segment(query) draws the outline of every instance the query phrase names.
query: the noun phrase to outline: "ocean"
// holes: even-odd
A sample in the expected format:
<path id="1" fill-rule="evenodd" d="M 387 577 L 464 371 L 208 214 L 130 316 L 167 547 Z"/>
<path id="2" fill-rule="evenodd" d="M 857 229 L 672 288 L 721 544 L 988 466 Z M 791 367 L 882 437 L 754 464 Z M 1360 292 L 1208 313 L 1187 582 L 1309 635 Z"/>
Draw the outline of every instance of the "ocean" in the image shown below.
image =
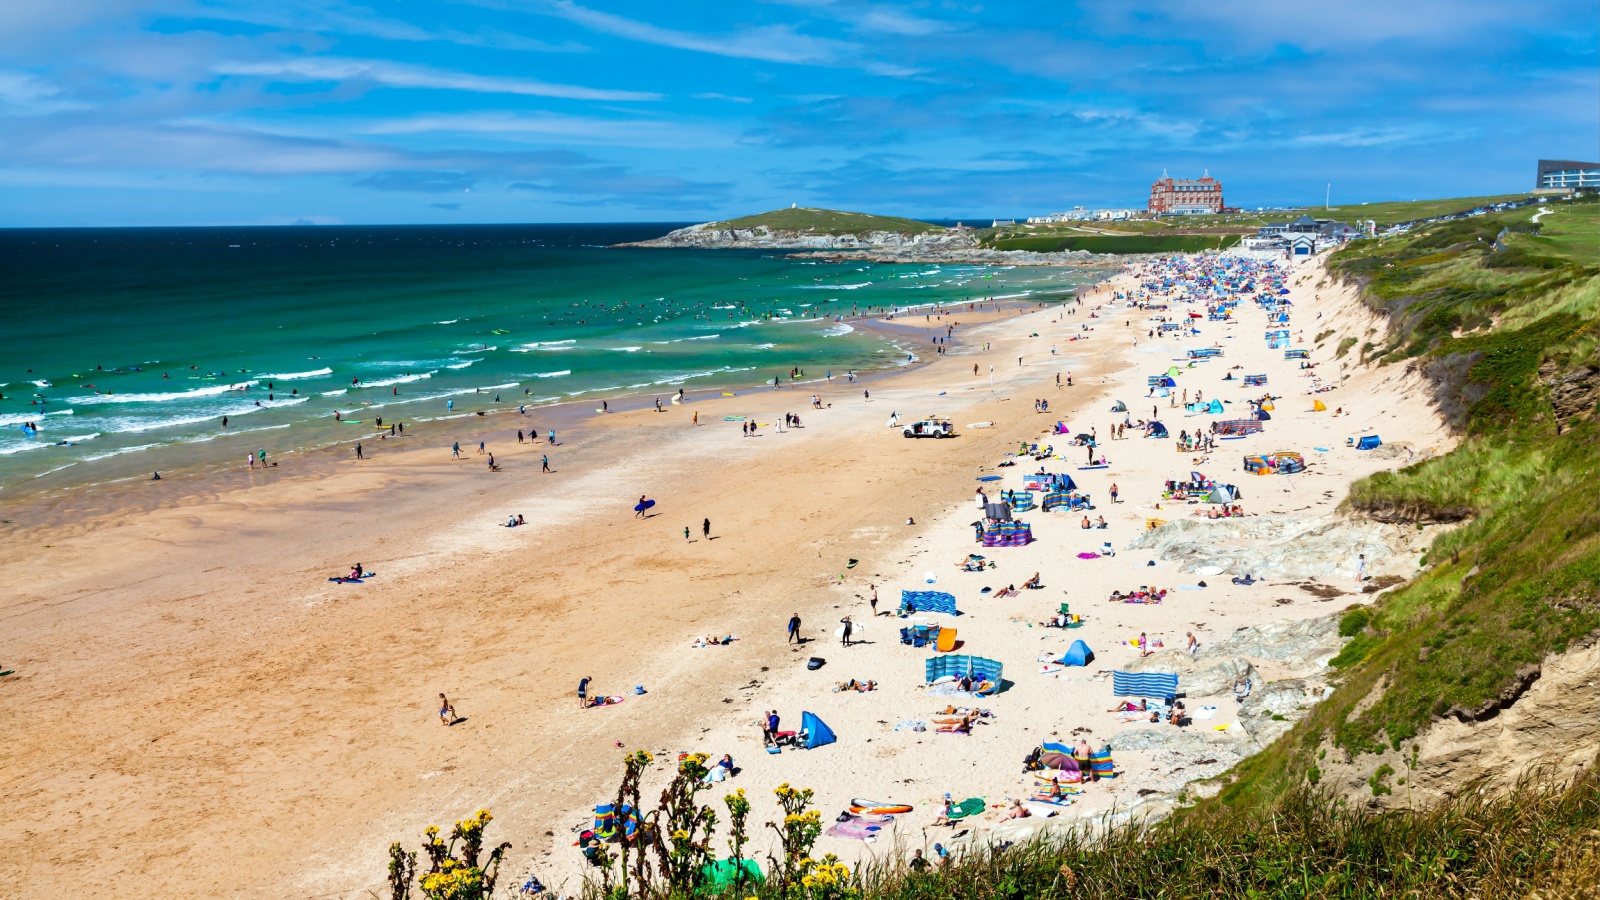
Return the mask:
<path id="1" fill-rule="evenodd" d="M 72 486 L 268 451 L 269 455 L 359 439 L 377 424 L 472 416 L 491 409 L 674 394 L 761 383 L 801 366 L 809 379 L 902 366 L 928 349 L 864 331 L 844 320 L 854 313 L 1001 297 L 1047 300 L 1094 279 L 1095 273 L 1063 269 L 839 263 L 786 259 L 779 252 L 618 248 L 607 245 L 659 236 L 677 224 L 487 226 L 68 229 L 0 230 L 0 304 L 7 336 L 0 378 L 0 497 L 27 487 Z"/>

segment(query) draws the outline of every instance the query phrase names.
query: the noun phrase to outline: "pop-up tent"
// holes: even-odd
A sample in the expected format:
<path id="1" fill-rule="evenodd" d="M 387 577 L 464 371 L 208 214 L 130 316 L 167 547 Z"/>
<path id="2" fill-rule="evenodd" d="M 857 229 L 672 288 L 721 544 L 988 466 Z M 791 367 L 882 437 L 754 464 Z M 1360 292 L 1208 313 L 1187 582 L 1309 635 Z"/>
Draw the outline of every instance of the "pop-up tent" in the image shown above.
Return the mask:
<path id="1" fill-rule="evenodd" d="M 1094 660 L 1094 653 L 1082 639 L 1076 640 L 1060 659 L 1061 664 L 1071 666 L 1085 666 Z"/>
<path id="2" fill-rule="evenodd" d="M 1362 436 L 1356 446 L 1357 450 L 1369 450 L 1374 449 L 1383 443 L 1377 434 Z"/>
<path id="3" fill-rule="evenodd" d="M 1169 435 L 1165 425 L 1158 421 L 1153 421 L 1148 424 L 1146 437 L 1166 439 Z"/>
<path id="4" fill-rule="evenodd" d="M 811 749 L 833 743 L 837 740 L 834 733 L 818 716 L 806 710 L 802 714 L 802 729 L 805 734 L 805 749 Z"/>
<path id="5" fill-rule="evenodd" d="M 1326 407 L 1322 400 L 1314 400 L 1312 411 L 1317 412 L 1326 411 Z"/>
<path id="6" fill-rule="evenodd" d="M 1166 373 L 1168 377 L 1175 378 L 1181 374 L 1181 370 L 1176 366 L 1170 366 Z M 1175 382 L 1164 385 L 1170 387 L 1175 386 Z"/>
<path id="7" fill-rule="evenodd" d="M 1113 405 L 1110 410 L 1113 412 L 1127 412 L 1129 407 L 1122 401 L 1118 400 Z"/>
<path id="8" fill-rule="evenodd" d="M 1240 499 L 1240 495 L 1235 487 L 1231 485 L 1218 485 L 1213 487 L 1207 496 L 1206 502 L 1215 503 L 1229 503 L 1234 501 Z"/>

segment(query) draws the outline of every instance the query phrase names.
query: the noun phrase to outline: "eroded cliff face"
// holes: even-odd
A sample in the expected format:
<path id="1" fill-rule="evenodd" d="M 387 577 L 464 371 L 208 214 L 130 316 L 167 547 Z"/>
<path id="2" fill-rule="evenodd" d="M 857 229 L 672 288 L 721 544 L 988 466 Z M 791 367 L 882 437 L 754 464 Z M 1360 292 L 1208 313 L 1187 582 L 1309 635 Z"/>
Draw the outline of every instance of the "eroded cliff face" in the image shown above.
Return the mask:
<path id="1" fill-rule="evenodd" d="M 734 229 L 719 227 L 719 223 L 704 223 L 672 231 L 661 238 L 629 244 L 625 246 L 697 248 L 825 250 L 842 249 L 858 250 L 871 249 L 966 250 L 976 248 L 978 243 L 976 233 L 969 230 L 951 230 L 912 235 L 891 231 L 877 231 L 838 235 L 789 230 L 774 230 L 764 226 Z"/>
<path id="2" fill-rule="evenodd" d="M 1536 671 L 1521 673 L 1513 689 L 1503 692 L 1498 702 L 1479 709 L 1459 710 L 1435 720 L 1421 736 L 1396 751 L 1351 757 L 1335 747 L 1325 746 L 1325 758 L 1318 763 L 1323 782 L 1353 802 L 1379 809 L 1427 805 L 1481 782 L 1494 791 L 1511 787 L 1521 775 L 1536 766 L 1548 766 L 1551 774 L 1562 779 L 1595 762 L 1600 750 L 1600 644 L 1599 640 L 1545 659 Z"/>

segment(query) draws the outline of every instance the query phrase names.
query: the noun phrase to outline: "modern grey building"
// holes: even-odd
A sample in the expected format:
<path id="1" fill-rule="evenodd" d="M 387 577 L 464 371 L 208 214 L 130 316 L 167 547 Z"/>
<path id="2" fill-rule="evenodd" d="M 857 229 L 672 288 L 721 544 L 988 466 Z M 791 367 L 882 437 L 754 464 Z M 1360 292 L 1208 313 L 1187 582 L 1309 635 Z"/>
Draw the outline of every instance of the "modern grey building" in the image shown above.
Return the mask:
<path id="1" fill-rule="evenodd" d="M 1542 160 L 1538 161 L 1536 189 L 1545 190 L 1572 190 L 1579 189 L 1600 190 L 1600 163 L 1565 160 Z"/>

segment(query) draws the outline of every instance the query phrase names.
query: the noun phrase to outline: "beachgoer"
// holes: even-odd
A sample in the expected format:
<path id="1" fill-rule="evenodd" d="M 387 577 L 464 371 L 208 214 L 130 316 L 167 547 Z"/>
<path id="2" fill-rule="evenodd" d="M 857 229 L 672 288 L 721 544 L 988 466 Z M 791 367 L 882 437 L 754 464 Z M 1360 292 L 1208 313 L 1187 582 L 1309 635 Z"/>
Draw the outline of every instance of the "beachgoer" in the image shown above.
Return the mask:
<path id="1" fill-rule="evenodd" d="M 548 455 L 542 455 L 541 460 L 542 472 L 547 473 L 551 472 Z"/>
<path id="2" fill-rule="evenodd" d="M 1191 655 L 1197 654 L 1199 647 L 1199 643 L 1192 632 L 1186 632 L 1187 642 L 1185 650 Z"/>
<path id="3" fill-rule="evenodd" d="M 708 539 L 710 538 L 711 524 L 709 518 L 705 518 L 702 525 L 703 536 Z"/>
<path id="4" fill-rule="evenodd" d="M 588 704 L 588 687 L 592 679 L 588 676 L 585 676 L 580 679 L 577 690 L 577 697 L 580 703 L 580 707 L 586 707 Z"/>
<path id="5" fill-rule="evenodd" d="M 459 442 L 454 442 L 452 448 L 452 459 L 459 459 L 461 454 Z"/>
<path id="6" fill-rule="evenodd" d="M 851 645 L 851 638 L 853 631 L 853 623 L 848 615 L 847 616 L 840 620 L 843 626 L 842 633 L 842 642 L 843 646 L 847 647 Z"/>
<path id="7" fill-rule="evenodd" d="M 453 724 L 457 717 L 455 709 L 444 693 L 439 693 L 440 706 L 439 715 L 442 725 L 449 726 Z"/>
<path id="8" fill-rule="evenodd" d="M 788 623 L 788 639 L 786 643 L 791 641 L 797 644 L 802 644 L 799 634 L 799 630 L 801 625 L 801 620 L 797 612 L 792 615 Z"/>
<path id="9" fill-rule="evenodd" d="M 691 535 L 691 531 L 689 526 L 684 526 L 684 534 L 686 543 L 690 541 Z"/>
<path id="10" fill-rule="evenodd" d="M 913 857 L 907 863 L 908 867 L 914 871 L 921 872 L 930 868 L 931 864 L 925 857 L 922 850 L 919 848 L 914 851 Z"/>
<path id="11" fill-rule="evenodd" d="M 550 430 L 548 433 L 548 442 L 552 445 L 556 445 L 556 436 L 554 431 Z"/>
<path id="12" fill-rule="evenodd" d="M 364 459 L 363 450 L 361 443 L 357 443 L 355 447 L 355 455 L 358 460 Z"/>
<path id="13" fill-rule="evenodd" d="M 1358 582 L 1366 580 L 1365 571 L 1366 567 L 1366 563 L 1364 554 L 1358 554 Z"/>
<path id="14" fill-rule="evenodd" d="M 874 619 L 877 615 L 878 593 L 874 584 L 869 584 L 869 603 Z"/>
<path id="15" fill-rule="evenodd" d="M 646 496 L 642 494 L 636 506 L 636 518 L 645 518 L 645 506 Z"/>

